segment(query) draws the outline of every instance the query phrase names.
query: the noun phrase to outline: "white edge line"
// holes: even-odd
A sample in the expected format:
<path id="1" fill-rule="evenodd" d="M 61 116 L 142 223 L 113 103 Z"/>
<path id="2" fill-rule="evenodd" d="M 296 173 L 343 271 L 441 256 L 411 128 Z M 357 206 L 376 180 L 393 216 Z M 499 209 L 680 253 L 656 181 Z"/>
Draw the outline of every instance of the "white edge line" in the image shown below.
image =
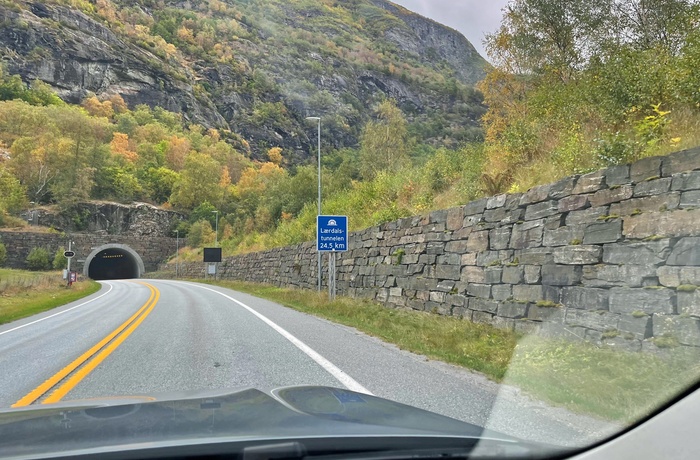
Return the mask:
<path id="1" fill-rule="evenodd" d="M 300 340 L 268 318 L 245 304 L 221 292 L 207 287 L 192 283 L 184 283 L 219 294 L 244 308 L 264 322 L 306 354 L 347 388 L 350 390 L 369 395 L 374 395 L 370 391 L 355 380 L 343 371 Z"/>
<path id="2" fill-rule="evenodd" d="M 0 332 L 0 336 L 37 323 L 65 313 L 85 305 L 98 299 L 110 293 L 114 286 L 106 281 L 105 284 L 109 285 L 109 289 L 104 293 L 98 296 L 80 304 L 62 311 L 53 314 L 36 320 L 13 328 L 5 331 Z"/>

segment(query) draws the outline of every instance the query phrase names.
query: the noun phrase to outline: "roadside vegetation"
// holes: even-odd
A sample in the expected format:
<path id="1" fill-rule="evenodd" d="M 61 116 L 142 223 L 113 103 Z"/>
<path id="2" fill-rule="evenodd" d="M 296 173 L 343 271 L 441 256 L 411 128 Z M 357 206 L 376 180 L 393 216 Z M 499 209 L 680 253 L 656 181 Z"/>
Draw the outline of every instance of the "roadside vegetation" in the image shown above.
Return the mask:
<path id="1" fill-rule="evenodd" d="M 635 353 L 587 344 L 545 339 L 533 336 L 523 336 L 487 325 L 474 323 L 451 317 L 402 309 L 391 309 L 367 300 L 339 297 L 329 302 L 326 294 L 244 282 L 208 281 L 210 283 L 255 295 L 297 310 L 354 328 L 411 352 L 482 373 L 494 381 L 516 386 L 534 397 L 575 411 L 619 422 L 628 422 L 643 417 L 697 379 L 700 374 L 700 361 L 697 354 L 686 354 L 678 349 L 670 349 L 663 355 Z"/>
<path id="2" fill-rule="evenodd" d="M 450 135 L 455 120 L 418 120 L 389 99 L 372 103 L 369 120 L 356 127 L 357 145 L 331 147 L 332 133 L 322 132 L 323 212 L 348 214 L 352 231 L 402 217 L 462 204 L 483 195 L 522 190 L 563 177 L 700 144 L 700 10 L 697 0 L 619 1 L 607 0 L 560 2 L 553 0 L 515 0 L 505 9 L 501 28 L 485 40 L 494 65 L 475 91 L 456 85 L 453 94 L 467 105 L 487 103 L 481 121 L 484 134 Z M 88 219 L 70 206 L 76 201 L 90 199 L 149 202 L 186 212 L 190 218 L 177 229 L 191 248 L 183 250 L 183 258 L 194 258 L 200 248 L 214 242 L 215 213 L 220 218 L 218 239 L 228 255 L 312 240 L 316 209 L 315 150 L 303 162 L 279 146 L 268 145 L 263 153 L 254 156 L 251 141 L 238 133 L 188 124 L 180 115 L 147 106 L 128 107 L 118 95 L 103 100 L 90 95 L 80 106 L 65 104 L 39 81 L 26 86 L 19 77 L 1 73 L 0 82 L 0 174 L 0 226 L 22 225 L 14 216 L 34 202 L 36 206 L 60 206 L 81 229 Z M 227 23 L 236 37 L 254 40 L 249 31 L 260 12 L 252 8 L 247 17 L 218 2 L 209 2 L 186 14 L 175 8 L 160 11 L 148 21 L 149 27 L 134 27 L 135 16 L 117 2 L 98 2 L 97 6 L 81 2 L 86 13 L 118 21 L 118 32 L 177 63 L 184 55 L 207 56 L 228 65 L 239 62 L 209 38 Z M 265 102 L 264 95 L 275 85 L 257 68 L 248 84 L 235 90 L 260 98 L 260 106 L 249 115 L 258 124 L 285 122 L 292 115 L 280 104 Z M 392 22 L 387 14 L 360 3 L 347 10 L 337 5 L 331 13 L 381 34 Z M 404 57 L 392 49 L 361 48 L 343 58 L 362 66 L 397 66 Z M 343 48 L 354 42 L 318 43 L 308 34 L 291 34 L 288 38 L 310 50 Z M 293 8 L 311 9 L 314 27 L 327 27 L 328 6 L 298 1 Z M 411 84 L 446 86 L 450 86 L 427 67 Z M 337 122 L 324 117 L 324 129 Z M 313 94 L 300 103 L 312 106 Z"/>
<path id="3" fill-rule="evenodd" d="M 478 86 L 484 95 L 488 111 L 482 120 L 485 131 L 486 160 L 483 178 L 489 193 L 505 191 L 523 191 L 537 184 L 549 182 L 561 176 L 634 161 L 643 157 L 663 154 L 700 144 L 700 3 L 696 0 L 576 0 L 563 2 L 554 0 L 514 0 L 506 6 L 500 29 L 486 38 L 487 52 L 496 65 Z"/>
<path id="4" fill-rule="evenodd" d="M 700 357 L 697 352 L 687 351 L 683 347 L 667 348 L 660 354 L 627 352 L 610 346 L 597 346 L 591 343 L 576 343 L 568 341 L 554 341 L 532 336 L 520 337 L 503 382 L 514 385 L 543 400 L 566 407 L 576 412 L 582 412 L 621 422 L 632 422 L 648 415 L 685 389 L 694 384 L 700 377 Z"/>
<path id="5" fill-rule="evenodd" d="M 100 289 L 99 283 L 92 281 L 80 281 L 73 284 L 71 288 L 67 288 L 66 284 L 61 278 L 61 272 L 35 272 L 0 268 L 0 325 L 46 311 L 90 295 Z"/>

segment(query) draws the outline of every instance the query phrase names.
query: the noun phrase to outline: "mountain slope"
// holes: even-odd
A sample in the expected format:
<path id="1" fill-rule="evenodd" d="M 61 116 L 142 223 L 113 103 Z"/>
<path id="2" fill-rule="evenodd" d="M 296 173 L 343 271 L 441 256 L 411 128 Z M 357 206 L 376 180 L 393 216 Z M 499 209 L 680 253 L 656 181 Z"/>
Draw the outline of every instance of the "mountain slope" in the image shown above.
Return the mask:
<path id="1" fill-rule="evenodd" d="M 483 77 L 487 64 L 461 34 L 383 0 L 320 1 L 296 0 L 181 1 L 129 0 L 60 0 L 37 2 L 0 1 L 0 55 L 10 74 L 19 73 L 25 81 L 39 79 L 51 85 L 65 101 L 78 102 L 91 93 L 104 97 L 119 93 L 131 107 L 141 103 L 182 113 L 189 122 L 233 131 L 249 142 L 252 156 L 261 159 L 270 147 L 281 146 L 290 163 L 304 162 L 314 141 L 313 131 L 303 120 L 308 115 L 323 116 L 324 138 L 338 148 L 356 145 L 361 127 L 373 116 L 373 107 L 385 97 L 395 99 L 406 115 L 418 140 L 446 146 L 481 137 L 478 121 L 483 111 L 480 95 L 471 86 Z"/>

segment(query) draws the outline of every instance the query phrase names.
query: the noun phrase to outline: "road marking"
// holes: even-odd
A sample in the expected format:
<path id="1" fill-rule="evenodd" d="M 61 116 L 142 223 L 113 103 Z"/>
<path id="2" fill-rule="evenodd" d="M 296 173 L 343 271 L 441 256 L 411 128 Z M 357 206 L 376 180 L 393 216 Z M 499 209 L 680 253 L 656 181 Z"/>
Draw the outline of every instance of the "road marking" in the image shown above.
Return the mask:
<path id="1" fill-rule="evenodd" d="M 90 360 L 87 364 L 76 372 L 46 399 L 43 404 L 57 402 L 72 389 L 104 360 L 108 356 L 138 327 L 154 308 L 160 298 L 160 291 L 152 285 L 145 283 L 141 283 L 149 288 L 151 292 L 149 299 L 139 310 L 116 329 L 86 352 L 44 382 L 10 407 L 14 408 L 27 406 L 40 398 L 86 362 Z"/>
<path id="2" fill-rule="evenodd" d="M 21 325 L 5 331 L 0 332 L 0 336 L 31 325 L 51 318 L 65 313 L 85 305 L 98 299 L 110 293 L 113 288 L 113 285 L 107 282 L 105 282 L 109 287 L 108 291 L 94 298 L 73 307 L 31 322 Z"/>
<path id="3" fill-rule="evenodd" d="M 374 395 L 370 391 L 328 360 L 300 340 L 268 318 L 245 304 L 221 292 L 201 285 L 190 283 L 184 283 L 219 294 L 244 308 L 264 322 L 280 334 L 312 359 L 341 383 L 350 390 L 370 395 Z"/>

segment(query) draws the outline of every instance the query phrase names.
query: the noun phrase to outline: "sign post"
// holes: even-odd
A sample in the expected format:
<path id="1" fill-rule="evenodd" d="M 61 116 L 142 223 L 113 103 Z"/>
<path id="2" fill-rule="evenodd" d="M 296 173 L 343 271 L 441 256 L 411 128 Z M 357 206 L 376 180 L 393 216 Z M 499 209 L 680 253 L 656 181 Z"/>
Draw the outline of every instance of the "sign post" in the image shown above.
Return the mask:
<path id="1" fill-rule="evenodd" d="M 324 252 L 329 252 L 328 278 L 329 298 L 331 300 L 335 299 L 336 289 L 336 256 L 337 252 L 343 252 L 348 250 L 348 221 L 347 216 L 335 216 L 319 215 L 317 218 L 317 250 L 319 253 Z"/>
<path id="2" fill-rule="evenodd" d="M 64 275 L 64 279 L 68 278 L 67 279 L 68 283 L 68 287 L 71 287 L 73 283 L 77 281 L 77 273 L 71 271 L 71 259 L 75 256 L 75 252 L 72 249 L 72 244 L 73 242 L 69 240 L 68 245 L 68 250 L 63 253 L 64 257 L 66 257 L 67 261 L 67 270 L 65 271 L 66 275 Z"/>
<path id="3" fill-rule="evenodd" d="M 222 261 L 222 248 L 218 247 L 213 248 L 204 248 L 204 254 L 203 260 L 205 264 L 208 263 L 206 274 L 209 275 L 214 275 L 216 280 L 217 274 L 217 264 Z"/>

